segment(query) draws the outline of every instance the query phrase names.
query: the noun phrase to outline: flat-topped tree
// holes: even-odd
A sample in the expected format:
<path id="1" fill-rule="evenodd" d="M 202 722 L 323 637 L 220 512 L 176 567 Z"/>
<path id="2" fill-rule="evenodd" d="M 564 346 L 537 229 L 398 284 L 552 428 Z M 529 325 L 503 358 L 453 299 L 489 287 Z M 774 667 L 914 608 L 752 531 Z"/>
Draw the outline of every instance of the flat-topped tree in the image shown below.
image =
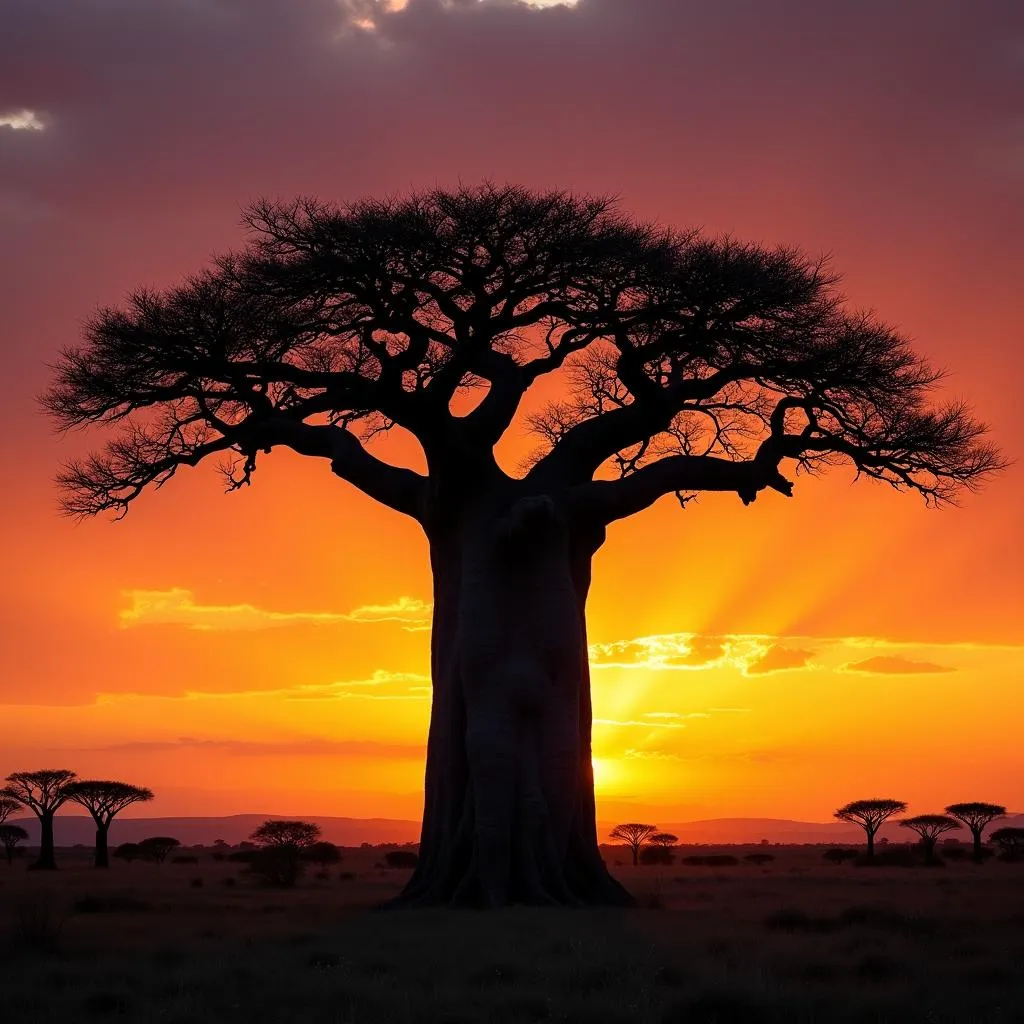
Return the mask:
<path id="1" fill-rule="evenodd" d="M 796 252 L 673 232 L 630 221 L 607 200 L 486 185 L 337 207 L 314 201 L 257 204 L 249 211 L 250 245 L 172 290 L 134 293 L 124 307 L 100 310 L 87 325 L 85 343 L 64 351 L 44 403 L 64 427 L 99 424 L 115 431 L 106 447 L 60 474 L 70 515 L 123 514 L 141 493 L 165 484 L 179 469 L 220 457 L 230 489 L 252 482 L 261 458 L 278 447 L 325 460 L 334 474 L 422 526 L 429 543 L 434 590 L 431 667 L 433 692 L 420 863 L 403 896 L 412 903 L 614 903 L 628 900 L 600 859 L 595 823 L 585 609 L 593 559 L 609 525 L 668 496 L 719 490 L 751 503 L 762 491 L 793 492 L 783 469 L 820 470 L 835 462 L 940 504 L 1000 466 L 999 457 L 963 404 L 931 405 L 937 373 L 915 355 L 901 334 L 870 316 L 847 311 L 824 265 Z M 563 397 L 530 419 L 542 444 L 516 474 L 500 467 L 493 452 L 534 383 L 558 372 Z M 372 452 L 373 436 L 396 425 L 420 442 L 426 474 L 389 464 Z"/>
<path id="2" fill-rule="evenodd" d="M 9 824 L 0 824 L 0 843 L 4 848 L 6 858 L 9 866 L 13 863 L 14 853 L 15 849 L 21 841 L 27 840 L 28 834 L 26 830 L 20 826 Z"/>
<path id="3" fill-rule="evenodd" d="M 837 819 L 858 825 L 864 829 L 867 842 L 867 860 L 874 858 L 874 841 L 876 833 L 882 824 L 895 814 L 905 811 L 907 806 L 904 801 L 882 798 L 874 798 L 851 802 L 838 809 L 834 814 Z"/>
<path id="4" fill-rule="evenodd" d="M 67 788 L 76 777 L 75 771 L 67 770 L 44 769 L 30 772 L 15 772 L 6 777 L 7 786 L 2 792 L 34 812 L 40 821 L 40 848 L 37 860 L 30 866 L 33 870 L 56 870 L 53 829 L 53 820 L 57 811 L 68 799 Z"/>
<path id="5" fill-rule="evenodd" d="M 973 856 L 975 860 L 981 860 L 983 852 L 982 844 L 984 830 L 992 821 L 1006 816 L 1007 810 L 1005 806 L 984 802 L 963 802 L 949 805 L 945 809 L 945 813 L 956 819 L 969 829 L 972 835 L 973 843 Z"/>
<path id="6" fill-rule="evenodd" d="M 134 803 L 151 801 L 154 797 L 151 790 L 117 781 L 99 780 L 80 780 L 71 783 L 67 788 L 66 794 L 68 799 L 86 808 L 92 816 L 96 827 L 96 837 L 94 866 L 98 868 L 109 868 L 108 836 L 110 825 L 117 814 Z"/>
<path id="7" fill-rule="evenodd" d="M 921 845 L 926 859 L 930 864 L 935 862 L 935 846 L 939 837 L 949 832 L 959 830 L 962 826 L 956 819 L 947 815 L 935 814 L 924 814 L 901 820 L 898 825 L 915 831 L 919 836 Z"/>
<path id="8" fill-rule="evenodd" d="M 21 801 L 10 795 L 0 790 L 0 824 L 4 823 L 10 815 L 16 811 L 21 810 L 23 806 Z"/>
<path id="9" fill-rule="evenodd" d="M 639 862 L 639 854 L 642 846 L 657 833 L 657 826 L 643 823 L 623 823 L 614 827 L 609 834 L 609 838 L 625 843 L 631 849 L 633 866 L 637 866 Z"/>

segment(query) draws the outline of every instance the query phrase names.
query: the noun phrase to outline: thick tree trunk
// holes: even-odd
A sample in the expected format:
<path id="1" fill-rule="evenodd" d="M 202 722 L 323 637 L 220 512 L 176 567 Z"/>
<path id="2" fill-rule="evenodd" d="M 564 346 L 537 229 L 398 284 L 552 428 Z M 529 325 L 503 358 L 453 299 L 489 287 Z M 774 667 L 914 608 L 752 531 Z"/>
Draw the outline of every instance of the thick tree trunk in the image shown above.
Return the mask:
<path id="1" fill-rule="evenodd" d="M 525 500 L 430 536 L 435 599 L 432 644 L 433 699 L 426 765 L 425 800 L 419 866 L 397 903 L 499 906 L 519 903 L 571 905 L 628 904 L 631 898 L 609 875 L 597 847 L 591 751 L 591 708 L 584 611 L 590 579 L 590 560 L 602 538 L 581 536 L 566 527 L 545 498 Z"/>
<path id="2" fill-rule="evenodd" d="M 874 857 L 874 832 L 869 830 L 866 832 L 867 838 L 867 851 L 866 856 L 868 860 L 872 860 Z"/>
<path id="3" fill-rule="evenodd" d="M 982 831 L 981 827 L 976 829 L 972 829 L 973 847 L 973 859 L 979 862 L 982 858 Z"/>
<path id="4" fill-rule="evenodd" d="M 37 860 L 30 866 L 34 870 L 56 870 L 53 827 L 53 813 L 39 814 L 41 833 L 39 854 Z"/>
<path id="5" fill-rule="evenodd" d="M 94 866 L 97 868 L 109 868 L 108 835 L 109 826 L 97 822 L 96 834 Z"/>

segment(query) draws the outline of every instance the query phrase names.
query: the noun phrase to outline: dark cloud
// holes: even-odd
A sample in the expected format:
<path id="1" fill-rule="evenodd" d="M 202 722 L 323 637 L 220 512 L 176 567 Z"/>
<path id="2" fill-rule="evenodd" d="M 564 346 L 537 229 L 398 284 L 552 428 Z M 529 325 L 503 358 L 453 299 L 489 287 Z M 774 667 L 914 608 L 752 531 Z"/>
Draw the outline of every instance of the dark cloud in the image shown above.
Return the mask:
<path id="1" fill-rule="evenodd" d="M 856 673 L 897 675 L 945 673 L 957 671 L 952 667 L 939 665 L 931 662 L 911 660 L 898 655 L 892 656 L 876 656 L 862 661 L 845 664 L 840 671 Z"/>

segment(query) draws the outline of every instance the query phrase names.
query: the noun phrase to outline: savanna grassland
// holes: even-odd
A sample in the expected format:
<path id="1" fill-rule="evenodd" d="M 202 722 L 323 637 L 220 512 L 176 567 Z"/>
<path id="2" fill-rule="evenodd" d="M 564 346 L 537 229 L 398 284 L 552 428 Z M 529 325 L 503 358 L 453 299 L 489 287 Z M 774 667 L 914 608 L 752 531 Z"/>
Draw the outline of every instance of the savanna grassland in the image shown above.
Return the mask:
<path id="1" fill-rule="evenodd" d="M 214 861 L 208 851 L 194 864 L 117 863 L 107 872 L 92 870 L 85 851 L 64 851 L 57 873 L 27 872 L 24 858 L 0 869 L 0 1018 L 23 1024 L 101 1020 L 179 1024 L 254 1024 L 299 1021 L 309 1024 L 455 1024 L 550 1021 L 584 1024 L 836 1021 L 1024 1022 L 1024 864 L 956 862 L 941 868 L 861 867 L 823 862 L 821 847 L 772 847 L 775 860 L 767 865 L 613 867 L 640 900 L 635 910 L 378 911 L 373 908 L 398 891 L 408 872 L 382 868 L 380 849 L 342 850 L 342 862 L 318 877 L 315 868 L 291 891 L 262 887 L 238 864 Z M 680 856 L 717 851 L 680 848 Z M 614 864 L 621 851 L 604 850 Z"/>

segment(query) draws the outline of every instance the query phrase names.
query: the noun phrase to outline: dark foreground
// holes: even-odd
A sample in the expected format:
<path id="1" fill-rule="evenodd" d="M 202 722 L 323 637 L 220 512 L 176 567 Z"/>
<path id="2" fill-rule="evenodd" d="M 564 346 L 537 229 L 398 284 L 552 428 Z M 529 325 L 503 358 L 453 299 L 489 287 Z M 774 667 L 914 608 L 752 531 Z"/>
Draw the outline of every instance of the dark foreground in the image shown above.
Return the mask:
<path id="1" fill-rule="evenodd" d="M 943 868 L 861 868 L 823 863 L 820 848 L 775 847 L 773 864 L 614 869 L 645 906 L 632 911 L 376 912 L 369 909 L 397 891 L 408 872 L 379 869 L 380 850 L 353 850 L 322 879 L 310 875 L 292 892 L 261 888 L 241 874 L 242 867 L 201 857 L 199 864 L 117 864 L 107 873 L 94 872 L 69 852 L 56 876 L 26 873 L 24 863 L 0 867 L 0 1008 L 4 1020 L 26 1023 L 104 1020 L 177 1024 L 273 1024 L 296 1021 L 306 1024 L 456 1024 L 547 1021 L 577 1024 L 890 1021 L 895 1022 L 1024 1022 L 1024 865 L 955 863 Z"/>

